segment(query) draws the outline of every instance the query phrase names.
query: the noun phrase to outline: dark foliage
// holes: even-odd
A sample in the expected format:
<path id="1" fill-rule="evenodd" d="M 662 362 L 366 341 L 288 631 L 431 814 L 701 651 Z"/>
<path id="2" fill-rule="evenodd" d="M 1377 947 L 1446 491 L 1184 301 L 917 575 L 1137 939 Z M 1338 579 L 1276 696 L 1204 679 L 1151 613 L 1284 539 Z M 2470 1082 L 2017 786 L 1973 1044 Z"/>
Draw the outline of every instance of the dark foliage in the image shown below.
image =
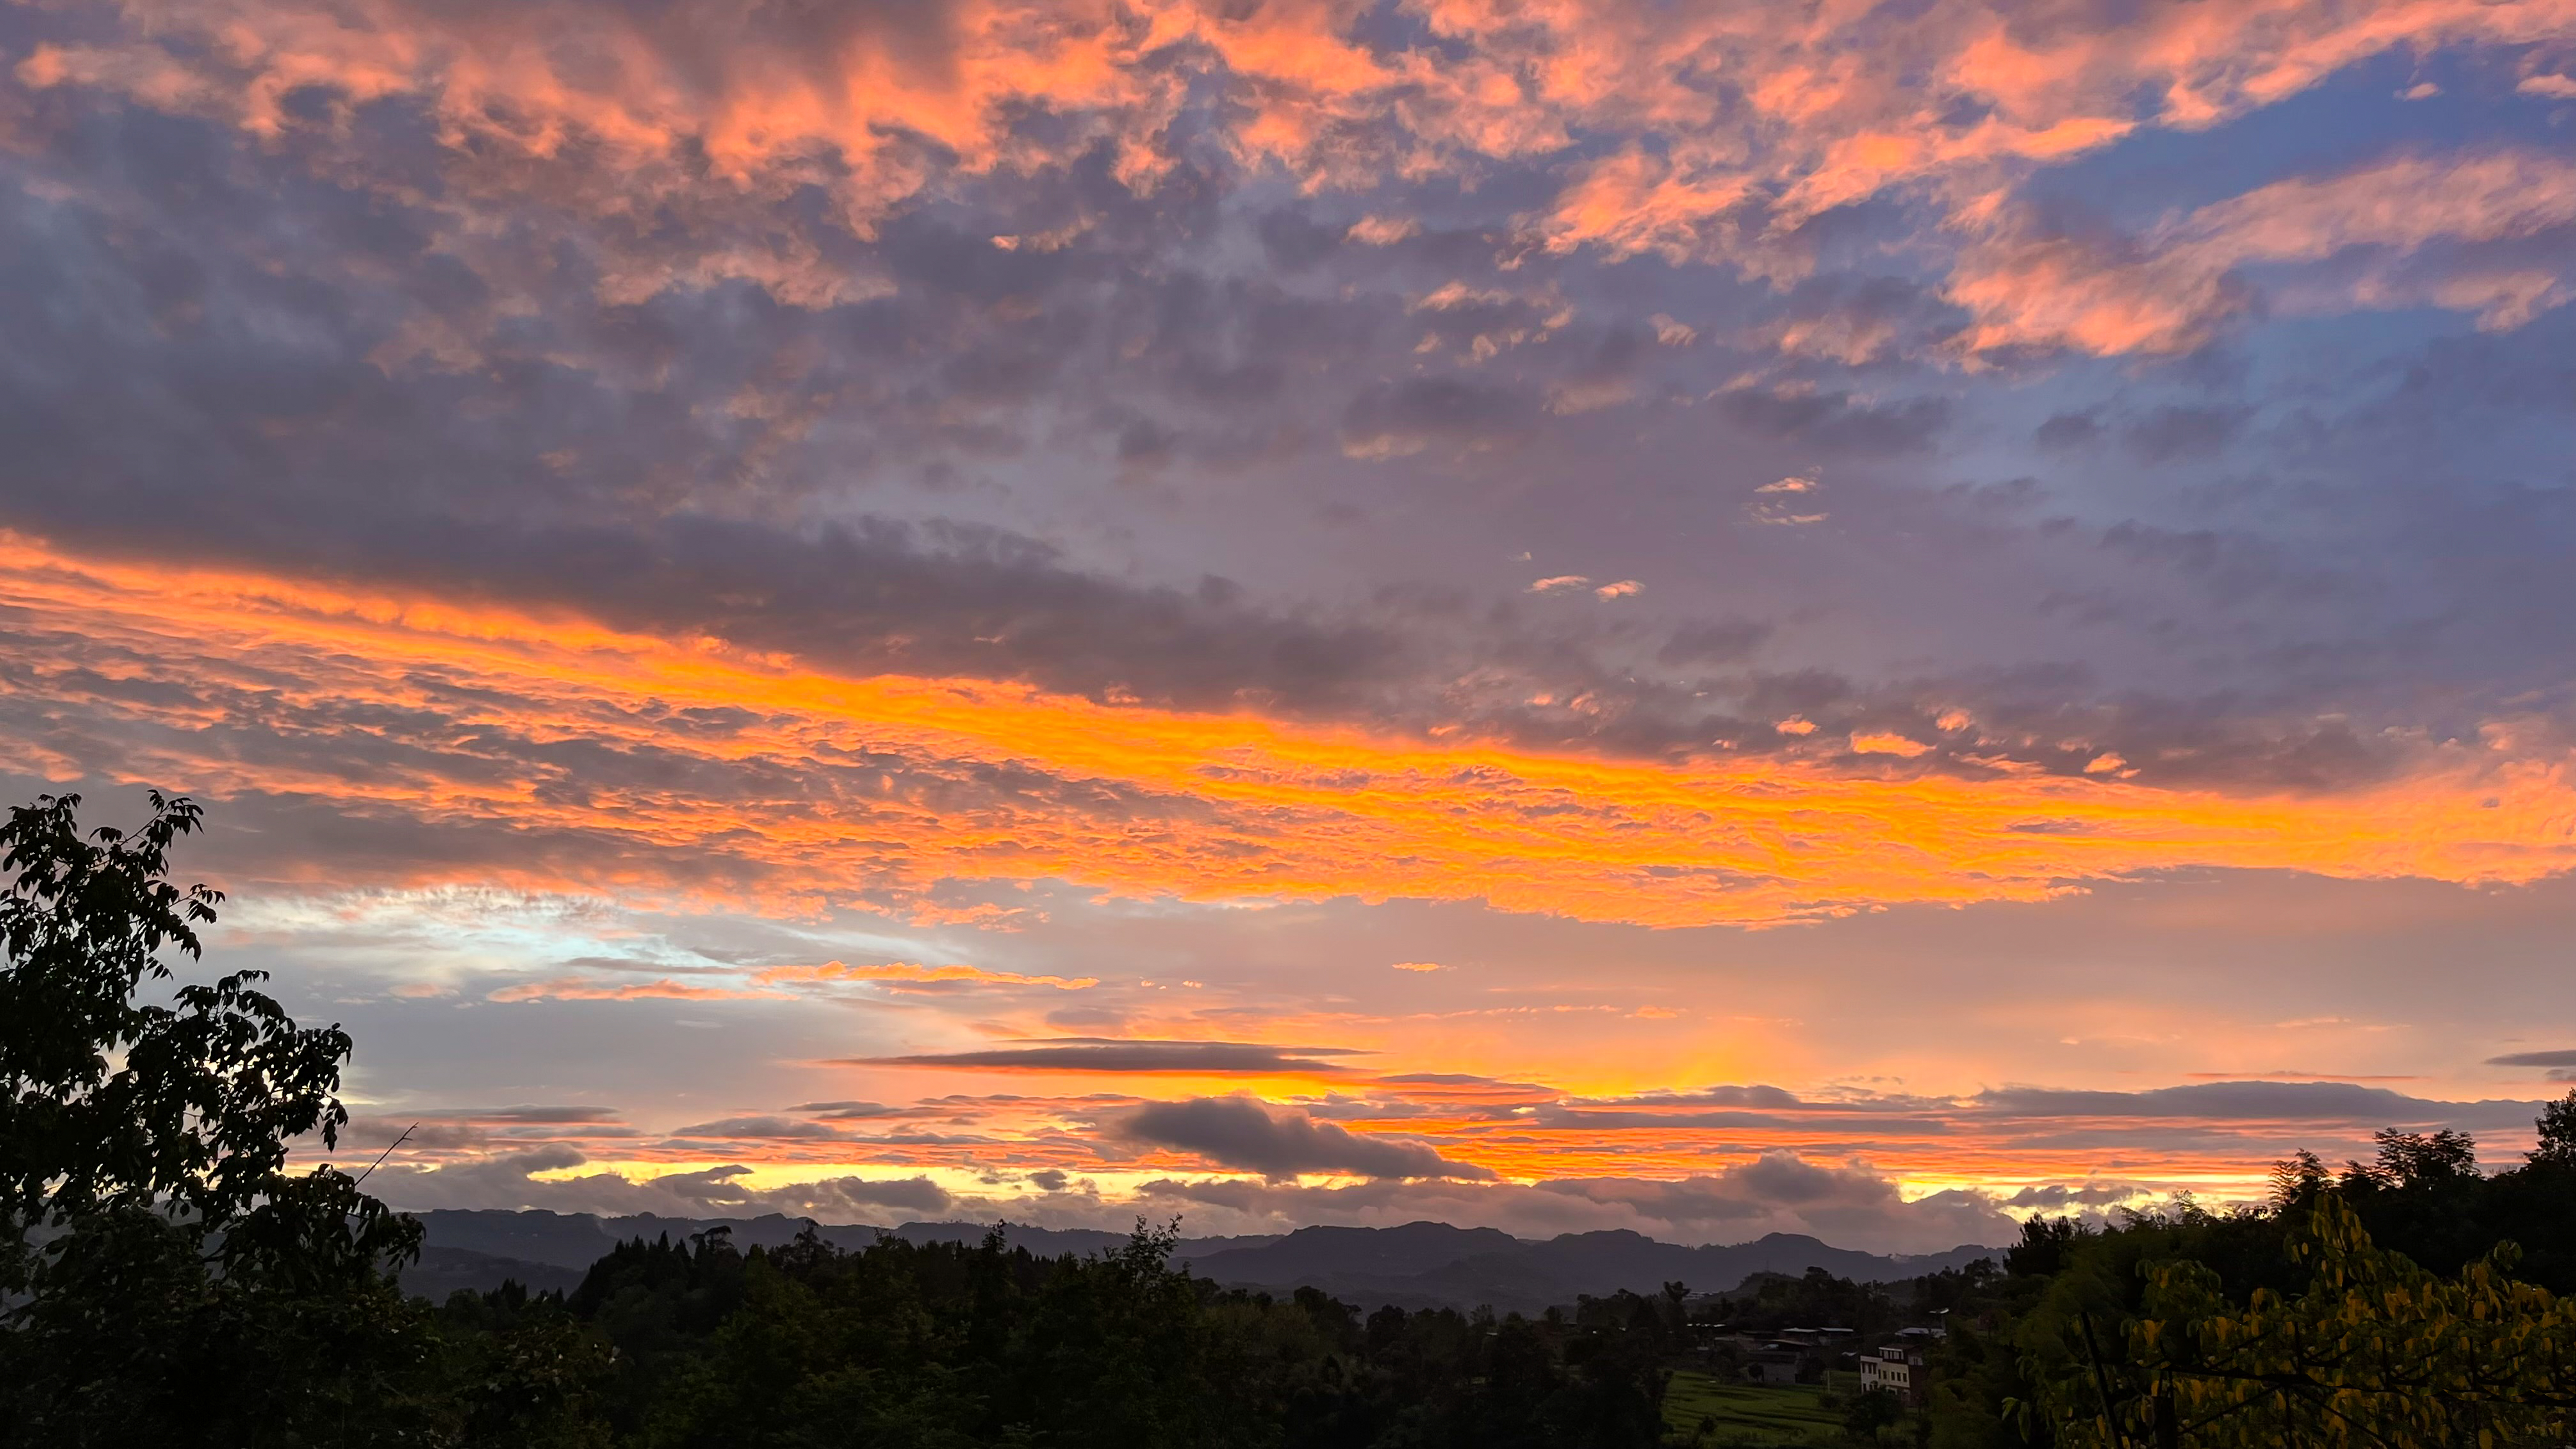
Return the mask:
<path id="1" fill-rule="evenodd" d="M 2039 1396 L 2034 1375 L 2068 1371 L 2071 1361 L 2096 1352 L 2113 1359 L 2123 1352 L 2123 1328 L 2139 1319 L 2158 1269 L 2185 1262 L 2208 1270 L 2225 1302 L 2248 1304 L 2258 1289 L 2291 1301 L 2313 1286 L 2289 1248 L 2326 1197 L 2349 1209 L 2372 1244 L 2441 1275 L 2455 1275 L 2506 1243 L 2513 1277 L 2563 1296 L 2576 1292 L 2576 1091 L 2539 1115 L 2539 1142 L 2521 1166 L 2489 1175 L 2479 1170 L 2473 1140 L 2458 1132 L 2379 1131 L 2372 1160 L 2333 1169 L 2305 1151 L 2275 1165 L 2269 1202 L 2224 1213 L 2211 1213 L 2182 1198 L 2161 1211 L 2128 1213 L 2098 1228 L 2069 1219 L 2032 1221 L 2006 1257 L 2006 1273 L 1962 1295 L 1934 1362 L 1932 1443 L 1947 1447 L 2050 1444 L 2047 1423 L 2026 1421 L 2011 1409 Z"/>
<path id="2" fill-rule="evenodd" d="M 1768 1333 L 1794 1327 L 1835 1327 L 1873 1335 L 1902 1325 L 1906 1317 L 1886 1287 L 1836 1277 L 1821 1268 L 1810 1268 L 1800 1278 L 1768 1273 L 1755 1275 L 1734 1293 L 1725 1296 L 1724 1316 L 1733 1326 L 1751 1332 Z"/>
<path id="3" fill-rule="evenodd" d="M 300 1029 L 247 971 L 174 986 L 164 952 L 194 958 L 220 895 L 167 880 L 168 849 L 200 821 L 194 805 L 153 795 L 153 817 L 136 833 L 78 828 L 78 797 L 41 798 L 0 825 L 0 868 L 13 873 L 0 906 L 0 1304 L 0 1444 L 280 1445 L 403 1438 L 414 1406 L 402 1382 L 421 1362 L 420 1311 L 397 1293 L 386 1266 L 416 1249 L 419 1233 L 335 1170 L 289 1171 L 288 1142 L 309 1135 L 330 1147 L 347 1116 L 334 1096 L 351 1041 L 339 1029 Z"/>
<path id="4" fill-rule="evenodd" d="M 548 1322 L 604 1345 L 582 1381 L 489 1403 L 482 1430 L 494 1442 L 535 1443 L 536 1425 L 495 1416 L 505 1408 L 590 1441 L 667 1446 L 1062 1446 L 1066 1448 L 1426 1446 L 1622 1449 L 1659 1442 L 1663 1318 L 1597 1324 L 1383 1309 L 1363 1322 L 1351 1307 L 1308 1289 L 1286 1301 L 1216 1287 L 1166 1265 L 1174 1230 L 1140 1227 L 1124 1251 L 1091 1258 L 1039 1259 L 991 1234 L 981 1245 L 885 1241 L 846 1253 L 809 1234 L 782 1250 L 738 1253 L 722 1235 L 620 1245 L 568 1296 L 536 1300 L 511 1292 L 454 1295 L 439 1317 L 452 1349 L 490 1360 L 500 1343 Z"/>

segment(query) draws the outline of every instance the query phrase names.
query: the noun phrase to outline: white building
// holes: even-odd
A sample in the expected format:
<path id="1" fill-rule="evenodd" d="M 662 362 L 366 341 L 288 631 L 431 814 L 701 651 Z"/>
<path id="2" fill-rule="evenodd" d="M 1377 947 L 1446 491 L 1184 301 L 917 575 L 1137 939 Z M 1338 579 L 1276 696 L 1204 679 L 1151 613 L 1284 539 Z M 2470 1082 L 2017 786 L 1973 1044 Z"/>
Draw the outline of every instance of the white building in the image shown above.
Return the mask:
<path id="1" fill-rule="evenodd" d="M 1925 1358 L 1920 1348 L 1912 1345 L 1888 1345 L 1860 1358 L 1859 1368 L 1863 1393 L 1877 1388 L 1888 1390 L 1910 1404 L 1919 1403 L 1924 1377 Z"/>

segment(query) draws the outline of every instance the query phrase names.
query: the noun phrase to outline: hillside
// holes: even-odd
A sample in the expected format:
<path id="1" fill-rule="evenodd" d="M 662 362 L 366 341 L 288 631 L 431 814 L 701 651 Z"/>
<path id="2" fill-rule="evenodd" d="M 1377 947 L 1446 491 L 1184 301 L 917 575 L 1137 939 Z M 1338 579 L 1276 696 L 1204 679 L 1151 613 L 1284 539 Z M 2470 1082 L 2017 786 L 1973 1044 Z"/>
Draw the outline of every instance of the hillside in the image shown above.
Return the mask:
<path id="1" fill-rule="evenodd" d="M 1734 1288 L 1754 1273 L 1802 1274 L 1811 1267 L 1861 1282 L 1899 1280 L 1994 1256 L 1992 1249 L 1966 1245 L 1940 1254 L 1895 1256 L 1840 1249 L 1803 1235 L 1773 1234 L 1746 1244 L 1694 1247 L 1660 1242 L 1631 1232 L 1593 1232 L 1532 1241 L 1489 1229 L 1420 1222 L 1391 1228 L 1308 1227 L 1283 1236 L 1183 1239 L 1172 1254 L 1176 1263 L 1218 1283 L 1281 1293 L 1309 1285 L 1361 1306 L 1493 1308 L 1526 1313 L 1624 1289 L 1649 1294 L 1674 1281 L 1704 1291 Z M 613 1218 L 545 1212 L 435 1211 L 421 1214 L 430 1250 L 403 1279 L 408 1290 L 435 1298 L 460 1287 L 490 1288 L 511 1277 L 538 1289 L 574 1280 L 616 1243 L 637 1238 L 680 1241 L 715 1228 L 727 1229 L 736 1247 L 781 1246 L 809 1225 L 777 1214 L 745 1219 Z M 819 1236 L 843 1248 L 858 1249 L 887 1234 L 917 1243 L 980 1240 L 989 1229 L 985 1224 L 913 1222 L 894 1227 L 816 1225 Z M 1098 1253 L 1124 1242 L 1124 1235 L 1096 1230 L 1008 1226 L 1009 1242 L 1044 1257 Z"/>

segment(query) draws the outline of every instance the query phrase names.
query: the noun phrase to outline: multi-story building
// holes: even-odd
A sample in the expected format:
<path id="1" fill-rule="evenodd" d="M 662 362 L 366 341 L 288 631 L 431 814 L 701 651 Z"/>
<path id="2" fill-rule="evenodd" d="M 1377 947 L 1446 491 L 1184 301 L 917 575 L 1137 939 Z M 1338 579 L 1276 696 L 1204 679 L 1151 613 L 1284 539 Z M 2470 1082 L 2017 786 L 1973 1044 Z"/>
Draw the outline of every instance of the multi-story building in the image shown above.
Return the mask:
<path id="1" fill-rule="evenodd" d="M 1910 1405 L 1919 1405 L 1923 1400 L 1925 1356 L 1919 1346 L 1892 1343 L 1862 1356 L 1859 1362 L 1862 1390 L 1883 1389 L 1888 1390 Z"/>

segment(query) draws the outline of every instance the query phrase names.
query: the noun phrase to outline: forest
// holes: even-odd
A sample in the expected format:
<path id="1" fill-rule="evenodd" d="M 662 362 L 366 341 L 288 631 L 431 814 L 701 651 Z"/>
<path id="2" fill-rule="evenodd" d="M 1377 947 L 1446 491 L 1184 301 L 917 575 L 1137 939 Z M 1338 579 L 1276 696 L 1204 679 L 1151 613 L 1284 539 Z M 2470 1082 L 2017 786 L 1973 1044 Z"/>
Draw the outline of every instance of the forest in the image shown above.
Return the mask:
<path id="1" fill-rule="evenodd" d="M 0 1083 L 0 1444 L 62 1446 L 860 1446 L 1103 1449 L 1600 1449 L 1755 1440 L 1667 1422 L 1676 1374 L 1712 1383 L 1740 1367 L 1719 1344 L 1802 1321 L 1872 1332 L 1938 1315 L 1921 1402 L 1856 1404 L 1841 1435 L 1853 1442 L 1979 1446 L 2539 1445 L 2565 1442 L 2575 1418 L 2576 1164 L 2576 1092 L 2544 1109 L 2526 1162 L 2489 1174 L 2463 1134 L 2383 1130 L 2370 1162 L 2283 1161 L 2265 1201 L 2212 1212 L 2186 1200 L 2100 1222 L 2033 1220 L 2001 1262 L 1882 1288 L 1811 1273 L 1695 1303 L 1683 1286 L 1583 1300 L 1536 1316 L 1359 1308 L 1309 1288 L 1284 1297 L 1221 1287 L 1169 1261 L 1178 1226 L 1145 1224 L 1116 1252 L 1041 1259 L 994 1232 L 981 1242 L 736 1249 L 723 1232 L 620 1244 L 570 1292 L 458 1291 L 441 1304 L 403 1295 L 396 1273 L 421 1245 L 420 1225 L 367 1194 L 360 1176 L 305 1161 L 338 1145 L 346 1033 L 298 1025 L 249 971 L 193 979 L 219 893 L 169 878 L 171 848 L 202 823 L 193 803 L 159 797 L 139 830 L 82 829 L 77 797 L 41 798 L 0 825 Z"/>

